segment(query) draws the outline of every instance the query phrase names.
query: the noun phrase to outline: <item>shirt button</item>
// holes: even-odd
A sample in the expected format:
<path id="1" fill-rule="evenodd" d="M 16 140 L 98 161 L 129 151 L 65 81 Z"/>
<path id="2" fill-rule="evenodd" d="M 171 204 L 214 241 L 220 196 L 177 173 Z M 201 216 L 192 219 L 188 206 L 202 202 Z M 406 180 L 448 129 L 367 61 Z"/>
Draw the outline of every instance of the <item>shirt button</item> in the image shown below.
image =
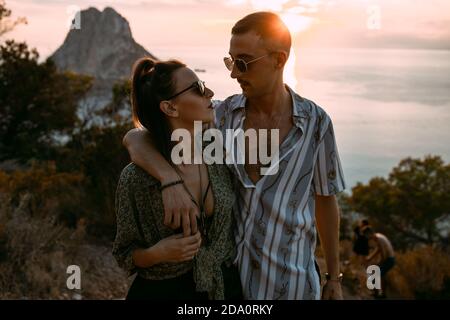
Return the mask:
<path id="1" fill-rule="evenodd" d="M 259 270 L 260 269 L 260 265 L 259 262 L 253 259 L 252 258 L 251 262 L 253 269 Z"/>
<path id="2" fill-rule="evenodd" d="M 335 170 L 331 170 L 328 174 L 328 178 L 332 180 L 335 180 L 336 178 L 336 172 Z"/>

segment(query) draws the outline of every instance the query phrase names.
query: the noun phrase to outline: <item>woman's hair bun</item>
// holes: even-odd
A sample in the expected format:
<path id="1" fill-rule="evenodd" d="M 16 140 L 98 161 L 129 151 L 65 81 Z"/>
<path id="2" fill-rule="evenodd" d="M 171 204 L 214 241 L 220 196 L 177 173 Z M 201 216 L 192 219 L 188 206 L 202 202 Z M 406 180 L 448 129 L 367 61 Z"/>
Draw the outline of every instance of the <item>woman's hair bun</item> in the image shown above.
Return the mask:
<path id="1" fill-rule="evenodd" d="M 141 59 L 142 63 L 142 70 L 146 73 L 148 72 L 155 67 L 156 63 L 152 58 L 148 57 Z"/>

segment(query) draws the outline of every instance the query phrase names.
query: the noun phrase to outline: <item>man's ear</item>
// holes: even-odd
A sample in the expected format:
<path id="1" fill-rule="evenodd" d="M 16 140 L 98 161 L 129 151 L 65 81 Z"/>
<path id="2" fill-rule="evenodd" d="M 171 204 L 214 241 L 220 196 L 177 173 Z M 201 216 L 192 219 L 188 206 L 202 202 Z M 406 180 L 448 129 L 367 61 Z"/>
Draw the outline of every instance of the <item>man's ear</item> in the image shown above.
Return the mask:
<path id="1" fill-rule="evenodd" d="M 285 65 L 288 59 L 288 53 L 284 51 L 280 51 L 276 52 L 276 65 L 275 63 L 276 68 L 283 68 Z"/>
<path id="2" fill-rule="evenodd" d="M 179 116 L 178 111 L 176 106 L 169 101 L 161 101 L 160 104 L 160 110 L 165 114 L 170 117 L 177 117 Z"/>

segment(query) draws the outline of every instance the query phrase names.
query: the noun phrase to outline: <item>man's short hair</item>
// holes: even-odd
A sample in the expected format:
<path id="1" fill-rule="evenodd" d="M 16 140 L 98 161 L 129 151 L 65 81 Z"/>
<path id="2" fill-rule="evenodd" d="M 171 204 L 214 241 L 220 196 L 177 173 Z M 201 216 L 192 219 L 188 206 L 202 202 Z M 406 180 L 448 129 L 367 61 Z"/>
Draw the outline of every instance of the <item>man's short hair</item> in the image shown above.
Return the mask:
<path id="1" fill-rule="evenodd" d="M 246 16 L 237 22 L 232 29 L 232 35 L 237 35 L 246 33 L 252 31 L 261 36 L 262 39 L 269 50 L 285 50 L 289 56 L 291 45 L 291 35 L 287 27 L 278 15 L 271 12 L 256 12 Z"/>

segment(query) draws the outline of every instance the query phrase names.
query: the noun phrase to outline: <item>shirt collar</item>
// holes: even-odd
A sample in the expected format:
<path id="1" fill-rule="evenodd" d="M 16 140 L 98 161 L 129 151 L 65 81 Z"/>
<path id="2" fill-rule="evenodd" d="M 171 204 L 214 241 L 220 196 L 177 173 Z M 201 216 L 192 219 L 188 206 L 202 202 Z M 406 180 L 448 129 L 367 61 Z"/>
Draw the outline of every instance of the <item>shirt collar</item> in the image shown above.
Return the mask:
<path id="1" fill-rule="evenodd" d="M 305 132 L 305 124 L 311 117 L 311 112 L 309 104 L 306 102 L 308 101 L 293 91 L 290 87 L 286 85 L 291 95 L 293 108 L 293 121 L 295 125 L 299 128 L 300 128 L 303 133 Z"/>

